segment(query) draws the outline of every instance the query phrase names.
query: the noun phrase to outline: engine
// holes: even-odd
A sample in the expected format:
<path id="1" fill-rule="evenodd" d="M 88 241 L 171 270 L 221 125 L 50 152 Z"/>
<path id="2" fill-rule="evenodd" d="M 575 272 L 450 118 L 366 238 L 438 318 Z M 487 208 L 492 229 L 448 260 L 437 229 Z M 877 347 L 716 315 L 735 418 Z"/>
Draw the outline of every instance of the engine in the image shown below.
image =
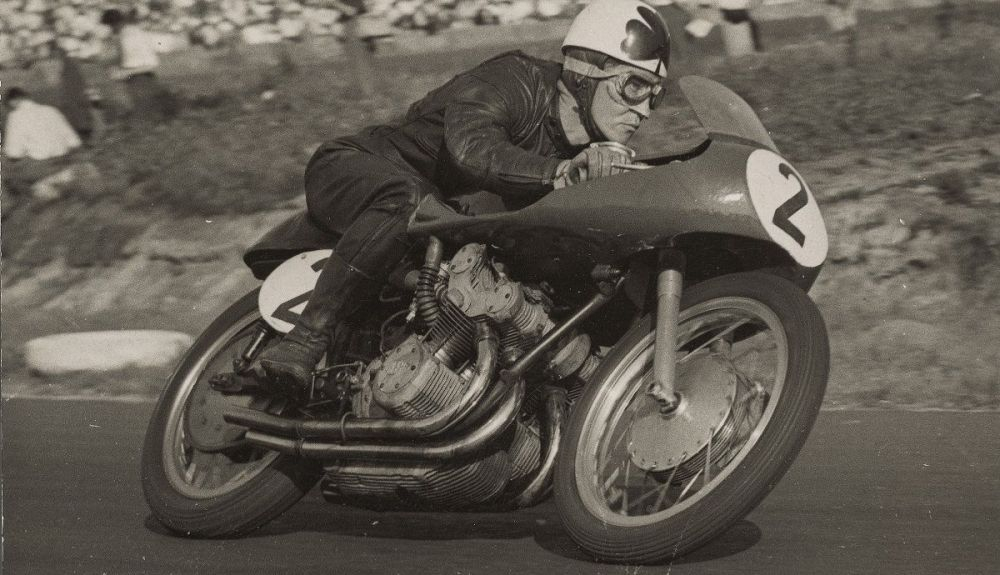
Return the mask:
<path id="1" fill-rule="evenodd" d="M 369 367 L 371 374 L 371 399 L 387 412 L 401 418 L 419 418 L 433 415 L 458 399 L 464 390 L 466 381 L 443 361 L 434 356 L 431 348 L 416 335 L 411 335 L 404 343 L 390 351 L 383 358 L 372 363 Z"/>
<path id="2" fill-rule="evenodd" d="M 433 291 L 438 309 L 433 322 L 423 335 L 414 334 L 369 364 L 362 375 L 360 389 L 353 397 L 353 411 L 360 417 L 426 418 L 460 400 L 474 375 L 471 366 L 475 358 L 475 320 L 489 318 L 501 337 L 501 362 L 512 363 L 555 325 L 549 316 L 550 301 L 539 291 L 514 281 L 490 261 L 483 244 L 467 244 L 443 266 Z M 493 500 L 511 483 L 528 476 L 540 463 L 541 448 L 538 427 L 527 418 L 517 423 L 509 434 L 509 442 L 494 453 L 479 461 L 433 466 L 418 466 L 402 469 L 373 462 L 328 467 L 324 494 L 339 493 L 354 497 L 390 497 L 437 505 L 464 506 Z M 592 371 L 594 361 L 586 335 L 570 338 L 552 358 L 546 369 L 556 379 Z"/>

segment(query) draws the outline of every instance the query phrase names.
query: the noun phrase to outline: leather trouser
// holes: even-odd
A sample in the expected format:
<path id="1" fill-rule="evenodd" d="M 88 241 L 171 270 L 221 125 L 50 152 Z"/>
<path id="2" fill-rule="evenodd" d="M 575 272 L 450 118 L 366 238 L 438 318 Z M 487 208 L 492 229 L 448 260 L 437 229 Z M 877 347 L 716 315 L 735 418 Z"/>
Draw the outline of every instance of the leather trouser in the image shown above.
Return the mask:
<path id="1" fill-rule="evenodd" d="M 407 223 L 421 197 L 435 192 L 434 186 L 414 170 L 405 168 L 399 158 L 389 158 L 349 145 L 326 144 L 315 154 L 306 170 L 305 183 L 308 212 L 314 222 L 327 231 L 340 235 L 332 256 L 324 265 L 312 295 L 297 324 L 316 334 L 329 334 L 335 325 L 348 315 L 347 310 L 357 309 L 360 302 L 374 299 L 390 273 L 406 255 L 412 244 L 406 233 Z"/>

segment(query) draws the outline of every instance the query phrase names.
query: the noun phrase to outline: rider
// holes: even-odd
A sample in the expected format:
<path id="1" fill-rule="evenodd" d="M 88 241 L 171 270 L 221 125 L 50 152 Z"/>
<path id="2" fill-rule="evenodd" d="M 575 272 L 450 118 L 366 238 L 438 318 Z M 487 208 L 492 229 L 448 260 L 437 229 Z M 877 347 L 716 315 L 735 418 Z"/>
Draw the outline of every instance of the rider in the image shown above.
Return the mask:
<path id="1" fill-rule="evenodd" d="M 651 6 L 636 0 L 594 0 L 574 20 L 562 46 L 563 64 L 532 58 L 520 52 L 505 53 L 459 75 L 412 105 L 401 123 L 367 128 L 357 135 L 324 142 L 312 157 L 305 172 L 306 207 L 315 224 L 341 236 L 322 270 L 309 301 L 293 329 L 278 344 L 262 352 L 259 362 L 270 379 L 293 391 L 308 387 L 314 368 L 327 349 L 334 326 L 357 308 L 357 301 L 377 294 L 381 283 L 412 247 L 405 227 L 419 200 L 430 193 L 446 197 L 484 188 L 515 204 L 531 202 L 559 186 L 618 173 L 614 166 L 632 161 L 626 147 L 613 145 L 587 146 L 594 142 L 626 143 L 662 97 L 669 57 L 670 38 L 665 23 Z"/>

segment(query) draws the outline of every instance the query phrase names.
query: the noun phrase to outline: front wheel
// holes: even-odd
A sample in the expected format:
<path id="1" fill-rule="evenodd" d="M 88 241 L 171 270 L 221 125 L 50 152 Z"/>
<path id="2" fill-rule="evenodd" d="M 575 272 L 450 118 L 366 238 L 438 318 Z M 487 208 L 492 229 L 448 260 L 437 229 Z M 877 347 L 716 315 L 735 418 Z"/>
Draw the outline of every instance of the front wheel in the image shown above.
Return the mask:
<path id="1" fill-rule="evenodd" d="M 207 328 L 183 359 L 162 393 L 149 424 L 143 448 L 141 468 L 144 495 L 155 517 L 174 532 L 188 536 L 207 537 L 238 536 L 259 527 L 297 502 L 319 479 L 322 471 L 317 464 L 251 446 L 242 441 L 242 429 L 224 423 L 220 414 L 229 401 L 264 409 L 276 409 L 271 399 L 246 396 L 223 396 L 211 389 L 209 379 L 220 372 L 233 372 L 233 364 L 260 329 L 266 329 L 257 308 L 256 290 L 237 301 Z"/>
<path id="2" fill-rule="evenodd" d="M 794 460 L 814 422 L 822 401 L 829 370 L 829 349 L 825 325 L 815 305 L 801 289 L 783 278 L 757 272 L 726 275 L 694 286 L 683 294 L 678 332 L 676 389 L 684 397 L 677 411 L 666 415 L 651 390 L 655 318 L 648 316 L 622 338 L 603 361 L 574 410 L 561 448 L 555 476 L 555 497 L 561 519 L 571 538 L 600 560 L 649 564 L 680 556 L 708 542 L 752 510 L 766 496 Z"/>

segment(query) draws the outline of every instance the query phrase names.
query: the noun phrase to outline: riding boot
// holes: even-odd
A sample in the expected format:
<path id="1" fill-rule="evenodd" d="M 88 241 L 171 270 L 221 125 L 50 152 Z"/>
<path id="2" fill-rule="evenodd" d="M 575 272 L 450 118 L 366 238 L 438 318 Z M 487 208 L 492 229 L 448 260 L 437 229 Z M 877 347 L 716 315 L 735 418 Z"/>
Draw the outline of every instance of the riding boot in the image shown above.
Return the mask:
<path id="1" fill-rule="evenodd" d="M 328 349 L 333 330 L 353 306 L 352 301 L 361 296 L 375 284 L 370 277 L 348 263 L 334 251 L 324 265 L 310 298 L 293 329 L 276 345 L 263 351 L 260 356 L 260 364 L 269 379 L 288 391 L 300 392 L 309 389 L 315 367 Z"/>

